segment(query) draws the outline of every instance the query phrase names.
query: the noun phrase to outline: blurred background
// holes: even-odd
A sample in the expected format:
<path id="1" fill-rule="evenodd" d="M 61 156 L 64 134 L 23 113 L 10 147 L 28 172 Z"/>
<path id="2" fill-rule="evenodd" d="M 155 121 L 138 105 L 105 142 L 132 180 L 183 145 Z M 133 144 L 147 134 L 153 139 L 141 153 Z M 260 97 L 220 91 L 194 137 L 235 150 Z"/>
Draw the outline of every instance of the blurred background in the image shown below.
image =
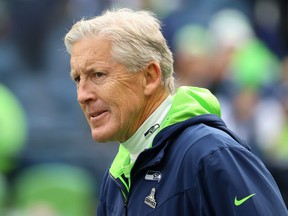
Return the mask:
<path id="1" fill-rule="evenodd" d="M 116 143 L 102 144 L 92 141 L 89 128 L 77 103 L 75 85 L 70 79 L 69 55 L 65 51 L 63 37 L 75 22 L 83 17 L 92 17 L 100 14 L 102 10 L 113 7 L 127 7 L 133 9 L 148 9 L 156 13 L 163 23 L 162 29 L 165 37 L 174 54 L 175 60 L 175 76 L 178 86 L 189 85 L 209 88 L 219 99 L 222 109 L 222 116 L 228 126 L 243 138 L 252 147 L 252 151 L 262 159 L 277 181 L 286 204 L 288 204 L 288 48 L 288 1 L 282 0 L 130 0 L 0 0 L 0 215 L 7 216 L 86 216 L 95 215 L 99 190 L 103 175 L 115 156 L 118 147 Z"/>

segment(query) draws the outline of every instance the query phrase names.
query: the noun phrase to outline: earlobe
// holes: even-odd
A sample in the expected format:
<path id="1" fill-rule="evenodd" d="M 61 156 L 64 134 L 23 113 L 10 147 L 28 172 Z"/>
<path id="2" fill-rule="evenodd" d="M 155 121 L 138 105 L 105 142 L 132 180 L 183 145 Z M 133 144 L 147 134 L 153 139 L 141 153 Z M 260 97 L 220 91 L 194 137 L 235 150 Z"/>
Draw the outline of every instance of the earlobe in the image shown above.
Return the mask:
<path id="1" fill-rule="evenodd" d="M 159 64 L 155 62 L 150 62 L 145 70 L 145 84 L 144 88 L 145 88 L 144 92 L 146 96 L 153 94 L 156 90 L 161 84 L 161 69 Z"/>

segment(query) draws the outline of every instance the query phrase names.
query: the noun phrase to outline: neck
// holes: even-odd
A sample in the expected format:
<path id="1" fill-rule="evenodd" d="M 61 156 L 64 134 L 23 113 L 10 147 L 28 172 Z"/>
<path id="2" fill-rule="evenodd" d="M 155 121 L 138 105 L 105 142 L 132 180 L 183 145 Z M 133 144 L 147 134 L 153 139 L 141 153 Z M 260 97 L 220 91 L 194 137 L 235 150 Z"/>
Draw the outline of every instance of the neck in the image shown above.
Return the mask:
<path id="1" fill-rule="evenodd" d="M 158 132 L 162 123 L 164 120 L 171 106 L 172 102 L 172 97 L 170 96 L 165 99 L 149 117 L 143 123 L 137 130 L 133 135 L 133 136 L 123 143 L 121 144 L 129 151 L 130 155 L 130 163 L 133 163 L 141 152 L 145 149 L 150 147 L 152 144 L 154 138 Z"/>
<path id="2" fill-rule="evenodd" d="M 170 94 L 166 91 L 163 91 L 156 93 L 152 95 L 147 98 L 147 102 L 139 123 L 138 126 L 138 127 L 143 124 L 144 121 L 149 118 L 149 117 L 162 103 L 168 96 Z"/>
<path id="3" fill-rule="evenodd" d="M 119 140 L 120 144 L 122 142 L 124 142 L 130 138 L 151 115 L 161 104 L 168 96 L 169 94 L 167 91 L 163 90 L 162 91 L 158 91 L 153 94 L 146 97 L 145 100 L 144 104 L 136 119 L 133 123 L 133 127 L 131 127 L 128 133 L 128 136 L 125 136 L 125 139 Z"/>

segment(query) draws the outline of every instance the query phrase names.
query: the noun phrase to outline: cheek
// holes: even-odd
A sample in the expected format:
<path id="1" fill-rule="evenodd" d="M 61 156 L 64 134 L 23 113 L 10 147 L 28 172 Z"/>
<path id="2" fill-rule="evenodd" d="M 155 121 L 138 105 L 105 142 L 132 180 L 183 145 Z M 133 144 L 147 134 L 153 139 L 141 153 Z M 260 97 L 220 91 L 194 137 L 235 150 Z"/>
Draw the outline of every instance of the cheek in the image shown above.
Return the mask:
<path id="1" fill-rule="evenodd" d="M 111 108 L 113 109 L 112 112 L 116 116 L 114 117 L 119 118 L 119 120 L 122 124 L 130 119 L 132 120 L 136 118 L 139 114 L 143 106 L 143 100 L 141 96 L 142 95 L 137 94 L 134 92 L 124 93 L 126 92 L 117 92 L 119 93 L 117 98 L 114 98 L 114 100 Z"/>
<path id="2" fill-rule="evenodd" d="M 121 79 L 122 77 L 115 80 L 109 80 L 109 85 L 106 85 L 102 90 L 103 93 L 101 97 L 105 103 L 109 105 L 111 109 L 114 118 L 120 118 L 120 121 L 127 121 L 127 119 L 135 115 L 135 113 L 138 113 L 143 103 L 144 99 L 144 91 L 140 80 L 135 77 L 131 80 L 132 79 Z"/>
<path id="3" fill-rule="evenodd" d="M 140 96 L 139 96 L 133 92 L 131 92 L 128 94 L 119 92 L 118 96 L 112 101 L 111 100 L 111 104 L 115 111 L 121 112 L 122 113 L 126 113 L 133 112 L 133 110 L 137 109 L 138 105 L 139 107 L 141 102 Z"/>
<path id="4" fill-rule="evenodd" d="M 144 91 L 139 80 L 135 79 L 136 80 L 128 82 L 122 81 L 124 82 L 119 81 L 112 86 L 110 86 L 111 91 L 109 91 L 110 93 L 111 94 L 107 97 L 114 101 L 115 105 L 124 106 L 124 107 L 131 106 L 131 105 L 139 103 L 144 95 Z"/>

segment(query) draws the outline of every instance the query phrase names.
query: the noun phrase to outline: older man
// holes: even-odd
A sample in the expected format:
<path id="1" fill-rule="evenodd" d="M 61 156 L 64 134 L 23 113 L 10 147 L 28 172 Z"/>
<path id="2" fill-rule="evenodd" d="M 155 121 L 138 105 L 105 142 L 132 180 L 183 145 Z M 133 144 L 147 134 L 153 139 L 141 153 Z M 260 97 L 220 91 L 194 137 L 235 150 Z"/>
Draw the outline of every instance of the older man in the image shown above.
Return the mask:
<path id="1" fill-rule="evenodd" d="M 102 15 L 89 20 L 82 20 L 76 23 L 65 37 L 66 48 L 71 55 L 71 76 L 76 84 L 79 103 L 91 128 L 92 137 L 98 142 L 116 141 L 120 143 L 119 151 L 103 180 L 99 202 L 98 215 L 264 215 L 287 215 L 287 211 L 277 186 L 272 177 L 260 160 L 251 153 L 248 146 L 236 135 L 226 127 L 220 116 L 220 107 L 216 98 L 207 90 L 194 87 L 180 87 L 174 95 L 173 72 L 173 58 L 160 29 L 160 23 L 154 15 L 147 11 L 134 11 L 127 9 L 105 11 Z"/>

